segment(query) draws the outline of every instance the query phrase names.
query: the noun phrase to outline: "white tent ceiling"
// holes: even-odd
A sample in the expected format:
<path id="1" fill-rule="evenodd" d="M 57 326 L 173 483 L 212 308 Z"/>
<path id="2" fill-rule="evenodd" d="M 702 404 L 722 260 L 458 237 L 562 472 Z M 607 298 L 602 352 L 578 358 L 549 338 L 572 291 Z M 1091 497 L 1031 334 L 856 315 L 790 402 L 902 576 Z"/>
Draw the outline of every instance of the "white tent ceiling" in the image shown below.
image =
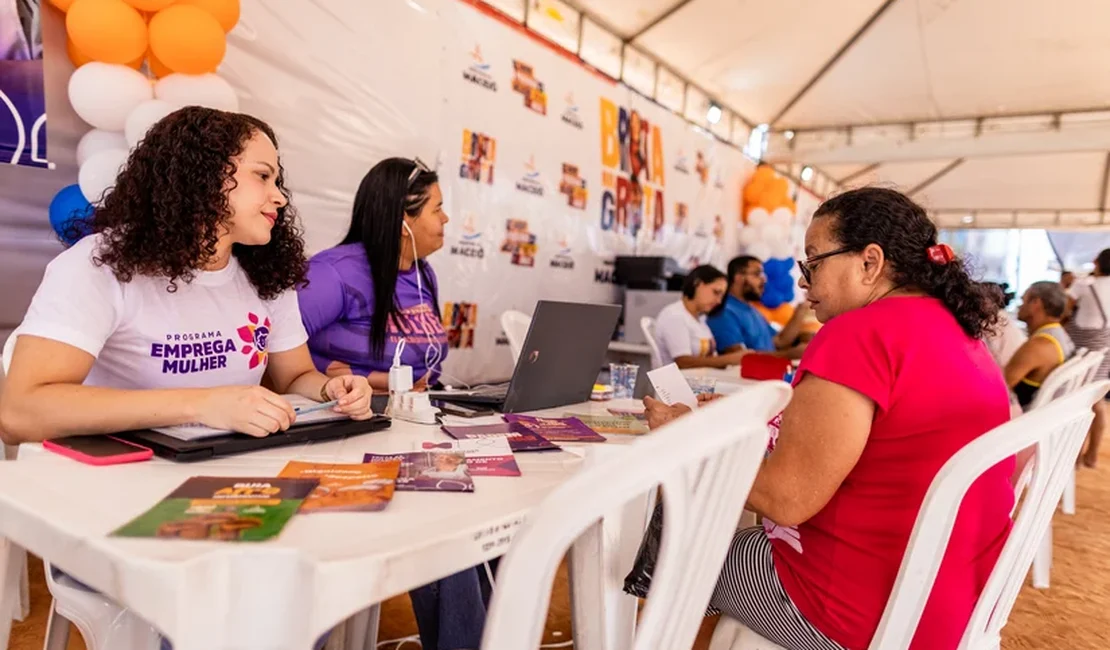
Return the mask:
<path id="1" fill-rule="evenodd" d="M 936 213 L 951 212 L 956 225 L 1055 223 L 1070 226 L 1103 222 L 1110 146 L 1110 1 L 1102 0 L 563 0 L 617 35 L 633 51 L 640 50 L 691 81 L 751 124 L 768 124 L 772 131 L 766 158 L 787 168 L 812 163 L 821 175 L 854 186 L 874 181 L 910 190 Z M 554 0 L 528 0 L 538 7 Z"/>

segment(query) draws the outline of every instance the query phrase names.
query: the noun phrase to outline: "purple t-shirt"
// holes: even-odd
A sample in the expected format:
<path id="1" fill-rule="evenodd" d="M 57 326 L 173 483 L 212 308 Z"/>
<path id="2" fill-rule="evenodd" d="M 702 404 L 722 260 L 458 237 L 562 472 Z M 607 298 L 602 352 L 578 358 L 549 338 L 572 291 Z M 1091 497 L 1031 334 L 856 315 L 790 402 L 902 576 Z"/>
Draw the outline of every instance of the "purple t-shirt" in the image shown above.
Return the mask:
<path id="1" fill-rule="evenodd" d="M 406 342 L 401 362 L 413 367 L 414 381 L 418 381 L 428 370 L 427 361 L 433 362 L 429 383 L 433 383 L 439 377 L 439 367 L 447 353 L 447 338 L 437 313 L 435 301 L 438 294 L 436 278 L 430 266 L 424 262 L 426 282 L 423 287 L 423 301 L 417 283 L 417 265 L 399 274 L 395 291 L 395 300 L 400 311 L 401 328 L 391 318 L 387 320 L 387 335 L 383 356 L 372 358 L 370 343 L 371 318 L 374 307 L 374 293 L 370 267 L 363 245 L 355 243 L 342 245 L 320 252 L 309 261 L 308 275 L 309 285 L 298 291 L 302 319 L 309 337 L 308 346 L 317 369 L 323 372 L 332 361 L 348 364 L 354 373 L 364 375 L 377 371 L 388 372 L 397 345 L 402 337 Z"/>

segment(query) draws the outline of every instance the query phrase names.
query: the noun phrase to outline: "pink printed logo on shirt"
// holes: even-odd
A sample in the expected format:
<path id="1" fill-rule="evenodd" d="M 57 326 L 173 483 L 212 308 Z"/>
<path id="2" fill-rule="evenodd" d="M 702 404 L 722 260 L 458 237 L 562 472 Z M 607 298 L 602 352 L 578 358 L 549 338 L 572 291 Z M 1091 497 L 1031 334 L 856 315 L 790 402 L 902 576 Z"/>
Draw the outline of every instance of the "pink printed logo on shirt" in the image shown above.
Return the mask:
<path id="1" fill-rule="evenodd" d="M 248 313 L 249 324 L 238 328 L 237 332 L 241 340 L 247 343 L 240 348 L 241 353 L 250 357 L 249 368 L 253 369 L 268 362 L 267 349 L 271 323 L 268 317 L 261 321 L 258 316 L 253 313 Z"/>

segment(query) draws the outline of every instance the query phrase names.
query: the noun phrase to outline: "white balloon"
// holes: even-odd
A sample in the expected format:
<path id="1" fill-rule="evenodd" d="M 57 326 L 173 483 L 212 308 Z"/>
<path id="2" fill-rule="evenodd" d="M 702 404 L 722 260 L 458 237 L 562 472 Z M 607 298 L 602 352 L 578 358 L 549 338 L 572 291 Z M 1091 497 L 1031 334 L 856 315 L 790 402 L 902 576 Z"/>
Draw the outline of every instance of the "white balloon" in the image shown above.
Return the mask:
<path id="1" fill-rule="evenodd" d="M 778 207 L 770 214 L 772 222 L 781 223 L 790 223 L 795 215 L 786 207 Z"/>
<path id="2" fill-rule="evenodd" d="M 137 145 L 151 127 L 164 117 L 175 110 L 175 106 L 165 101 L 158 99 L 151 99 L 140 104 L 133 110 L 126 120 L 125 129 L 126 142 L 131 147 Z"/>
<path id="3" fill-rule="evenodd" d="M 776 259 L 787 259 L 793 257 L 794 248 L 788 239 L 784 238 L 774 242 L 770 245 L 771 256 Z"/>
<path id="4" fill-rule="evenodd" d="M 79 167 L 83 165 L 92 156 L 100 152 L 114 149 L 119 150 L 126 150 L 129 146 L 123 133 L 108 131 L 98 129 L 94 129 L 87 132 L 79 141 L 76 151 L 77 162 Z"/>
<path id="5" fill-rule="evenodd" d="M 746 247 L 746 253 L 763 261 L 771 258 L 771 248 L 764 242 L 756 242 Z"/>
<path id="6" fill-rule="evenodd" d="M 95 62 L 90 62 L 77 69 L 70 78 L 68 89 L 69 99 L 75 111 L 81 119 L 98 129 L 120 132 L 124 130 L 127 117 L 139 104 L 153 97 L 153 91 L 149 80 L 139 72 L 127 66 Z"/>
<path id="7" fill-rule="evenodd" d="M 748 225 L 758 227 L 762 226 L 770 221 L 770 215 L 765 208 L 754 208 L 748 215 Z"/>
<path id="8" fill-rule="evenodd" d="M 747 246 L 752 244 L 759 240 L 759 233 L 758 228 L 749 227 L 741 228 L 738 234 L 738 240 L 741 246 Z"/>
<path id="9" fill-rule="evenodd" d="M 239 111 L 239 98 L 228 82 L 215 74 L 189 75 L 176 73 L 168 75 L 157 82 L 154 87 L 155 98 L 168 102 L 178 108 L 190 105 L 197 105 L 220 110 L 235 112 Z"/>
<path id="10" fill-rule="evenodd" d="M 114 186 L 119 171 L 128 158 L 128 150 L 122 149 L 113 149 L 100 152 L 92 156 L 80 167 L 78 177 L 78 184 L 86 199 L 93 203 L 99 201 L 104 191 Z"/>

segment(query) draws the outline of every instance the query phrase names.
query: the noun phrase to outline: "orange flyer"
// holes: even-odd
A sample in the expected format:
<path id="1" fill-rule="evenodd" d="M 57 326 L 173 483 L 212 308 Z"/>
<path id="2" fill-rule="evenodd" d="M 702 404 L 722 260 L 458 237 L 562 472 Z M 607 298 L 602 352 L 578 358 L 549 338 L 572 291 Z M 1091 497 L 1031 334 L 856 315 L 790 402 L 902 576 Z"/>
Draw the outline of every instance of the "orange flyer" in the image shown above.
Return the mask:
<path id="1" fill-rule="evenodd" d="M 289 461 L 278 476 L 285 478 L 310 478 L 319 480 L 319 484 L 304 501 L 298 511 L 303 514 L 321 512 L 354 512 L 381 511 L 388 505 L 393 496 L 400 467 L 400 461 L 390 461 L 355 464 L 332 464 Z"/>

